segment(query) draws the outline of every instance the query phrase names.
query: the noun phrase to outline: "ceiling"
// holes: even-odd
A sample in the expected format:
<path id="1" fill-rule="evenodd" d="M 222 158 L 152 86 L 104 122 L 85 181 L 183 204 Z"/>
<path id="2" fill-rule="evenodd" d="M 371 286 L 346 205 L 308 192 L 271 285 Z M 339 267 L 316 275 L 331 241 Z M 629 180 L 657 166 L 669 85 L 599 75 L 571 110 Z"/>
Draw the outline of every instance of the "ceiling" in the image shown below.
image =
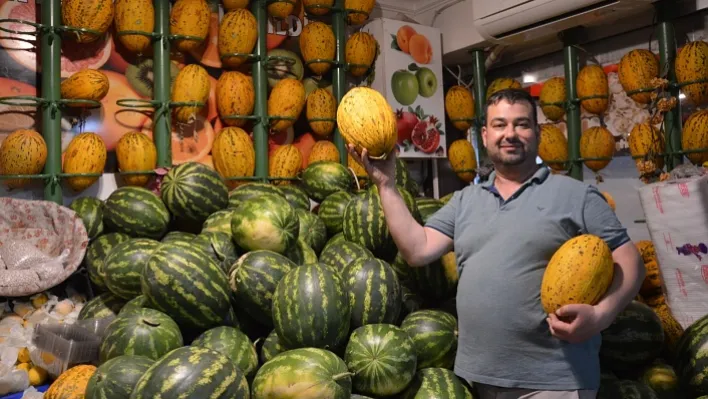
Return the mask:
<path id="1" fill-rule="evenodd" d="M 378 0 L 376 3 L 378 7 L 385 11 L 403 13 L 412 16 L 439 8 L 446 1 L 436 0 Z"/>

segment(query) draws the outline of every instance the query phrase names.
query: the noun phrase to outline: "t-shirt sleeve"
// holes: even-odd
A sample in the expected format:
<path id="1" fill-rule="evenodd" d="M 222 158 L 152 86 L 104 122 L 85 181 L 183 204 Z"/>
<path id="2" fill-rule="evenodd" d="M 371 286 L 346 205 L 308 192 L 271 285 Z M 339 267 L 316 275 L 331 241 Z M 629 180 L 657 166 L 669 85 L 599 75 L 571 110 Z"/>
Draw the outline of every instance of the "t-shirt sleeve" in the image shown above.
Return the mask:
<path id="1" fill-rule="evenodd" d="M 593 186 L 589 186 L 586 191 L 583 209 L 583 220 L 586 232 L 597 236 L 603 239 L 608 245 L 612 251 L 624 244 L 630 241 L 626 228 L 624 228 L 600 191 Z"/>
<path id="2" fill-rule="evenodd" d="M 447 204 L 446 204 L 439 210 L 432 215 L 426 222 L 425 227 L 431 228 L 440 232 L 450 238 L 454 238 L 455 223 L 458 210 L 461 202 L 462 190 L 458 190 L 453 195 Z"/>

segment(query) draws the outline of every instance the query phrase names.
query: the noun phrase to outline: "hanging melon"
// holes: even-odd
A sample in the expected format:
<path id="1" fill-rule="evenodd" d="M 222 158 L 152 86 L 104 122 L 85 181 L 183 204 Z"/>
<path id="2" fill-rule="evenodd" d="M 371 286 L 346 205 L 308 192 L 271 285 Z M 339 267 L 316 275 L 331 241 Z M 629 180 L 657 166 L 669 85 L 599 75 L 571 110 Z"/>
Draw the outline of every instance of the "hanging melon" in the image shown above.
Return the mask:
<path id="1" fill-rule="evenodd" d="M 474 99 L 471 92 L 466 87 L 459 85 L 455 85 L 450 88 L 446 94 L 445 99 L 445 110 L 454 127 L 459 130 L 464 131 L 470 129 L 475 113 L 474 104 Z"/>
<path id="2" fill-rule="evenodd" d="M 601 115 L 606 112 L 609 104 L 609 86 L 607 76 L 601 66 L 596 64 L 590 64 L 581 69 L 576 80 L 577 92 L 578 98 L 593 97 L 597 98 L 583 99 L 580 103 L 583 109 L 592 114 Z"/>
<path id="3" fill-rule="evenodd" d="M 580 154 L 582 158 L 611 158 L 606 160 L 588 160 L 584 161 L 585 166 L 594 172 L 597 172 L 603 169 L 610 163 L 615 151 L 615 141 L 614 137 L 610 131 L 603 127 L 591 127 L 582 133 L 580 141 Z"/>
<path id="4" fill-rule="evenodd" d="M 567 168 L 565 163 L 568 161 L 568 145 L 566 137 L 562 131 L 557 126 L 550 124 L 542 124 L 540 127 L 540 136 L 538 154 L 541 159 L 546 163 L 547 163 L 552 170 L 557 172 L 565 170 Z"/>
<path id="5" fill-rule="evenodd" d="M 691 114 L 684 124 L 682 136 L 682 146 L 683 150 L 694 150 L 703 149 L 708 150 L 708 110 L 700 110 Z M 704 152 L 686 154 L 686 156 L 694 165 L 700 165 L 708 162 L 708 151 Z"/>
<path id="6" fill-rule="evenodd" d="M 653 162 L 656 168 L 662 169 L 664 165 L 664 158 L 660 155 L 664 150 L 665 144 L 663 135 L 650 123 L 638 123 L 632 129 L 628 137 L 628 142 L 630 153 L 639 167 L 640 162 L 644 161 L 644 157 Z"/>
<path id="7" fill-rule="evenodd" d="M 505 77 L 503 78 L 498 78 L 491 82 L 487 88 L 486 99 L 488 99 L 495 93 L 501 90 L 514 88 L 517 89 L 523 88 L 522 87 L 521 83 L 516 80 L 512 78 Z"/>
<path id="8" fill-rule="evenodd" d="M 620 61 L 618 68 L 618 77 L 622 87 L 625 92 L 631 92 L 646 89 L 652 89 L 651 80 L 659 76 L 659 64 L 657 59 L 651 51 L 644 49 L 635 49 L 624 55 Z M 651 91 L 630 94 L 630 98 L 640 104 L 649 104 L 651 101 Z"/>
<path id="9" fill-rule="evenodd" d="M 565 79 L 561 77 L 553 77 L 545 82 L 542 87 L 539 100 L 543 114 L 551 121 L 556 122 L 562 119 L 565 114 L 566 89 L 565 84 Z"/>
<path id="10" fill-rule="evenodd" d="M 708 43 L 701 41 L 687 43 L 676 56 L 675 65 L 675 70 L 678 83 L 689 82 L 708 79 Z M 708 103 L 708 82 L 690 84 L 682 87 L 681 90 L 692 104 L 698 106 Z"/>

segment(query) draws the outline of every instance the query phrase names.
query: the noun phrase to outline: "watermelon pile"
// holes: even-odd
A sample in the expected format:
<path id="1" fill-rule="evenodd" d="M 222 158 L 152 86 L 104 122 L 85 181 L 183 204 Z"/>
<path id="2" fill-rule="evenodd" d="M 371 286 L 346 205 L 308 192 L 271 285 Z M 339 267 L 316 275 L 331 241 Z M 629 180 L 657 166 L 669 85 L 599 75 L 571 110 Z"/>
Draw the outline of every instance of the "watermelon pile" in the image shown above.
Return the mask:
<path id="1" fill-rule="evenodd" d="M 81 311 L 80 319 L 113 317 L 101 348 L 100 378 L 90 386 L 105 397 L 268 398 L 382 398 L 472 398 L 469 386 L 452 373 L 458 344 L 455 302 L 458 278 L 454 252 L 426 266 L 412 269 L 400 255 L 390 235 L 376 188 L 357 189 L 347 170 L 322 160 L 309 166 L 299 183 L 278 186 L 262 183 L 244 184 L 227 193 L 210 170 L 186 163 L 171 170 L 168 185 L 159 196 L 147 190 L 131 187 L 119 188 L 104 203 L 86 202 L 75 208 L 93 212 L 84 219 L 87 223 L 99 224 L 95 217 L 100 208 L 103 220 L 87 251 L 86 265 L 98 295 Z M 708 364 L 704 361 L 708 337 L 708 319 L 696 322 L 677 347 L 675 358 L 660 362 L 665 339 L 662 321 L 651 307 L 634 301 L 603 334 L 602 354 L 603 380 L 599 398 L 625 398 L 681 397 L 694 398 L 708 394 Z M 400 162 L 397 169 L 397 187 L 411 213 L 420 221 L 427 220 L 444 205 L 440 200 L 419 197 Z"/>

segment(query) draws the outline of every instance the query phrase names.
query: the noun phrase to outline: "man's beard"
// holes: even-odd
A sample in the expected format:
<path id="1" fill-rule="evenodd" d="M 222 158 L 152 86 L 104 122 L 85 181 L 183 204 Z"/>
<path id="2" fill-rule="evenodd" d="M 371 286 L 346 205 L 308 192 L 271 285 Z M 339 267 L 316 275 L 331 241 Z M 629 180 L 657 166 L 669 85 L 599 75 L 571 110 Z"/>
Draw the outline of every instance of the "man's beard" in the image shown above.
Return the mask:
<path id="1" fill-rule="evenodd" d="M 528 157 L 528 152 L 523 146 L 517 147 L 516 152 L 512 153 L 505 153 L 503 149 L 498 145 L 495 150 L 497 150 L 490 153 L 490 157 L 493 162 L 496 163 L 507 166 L 515 166 L 520 165 L 527 161 Z"/>

